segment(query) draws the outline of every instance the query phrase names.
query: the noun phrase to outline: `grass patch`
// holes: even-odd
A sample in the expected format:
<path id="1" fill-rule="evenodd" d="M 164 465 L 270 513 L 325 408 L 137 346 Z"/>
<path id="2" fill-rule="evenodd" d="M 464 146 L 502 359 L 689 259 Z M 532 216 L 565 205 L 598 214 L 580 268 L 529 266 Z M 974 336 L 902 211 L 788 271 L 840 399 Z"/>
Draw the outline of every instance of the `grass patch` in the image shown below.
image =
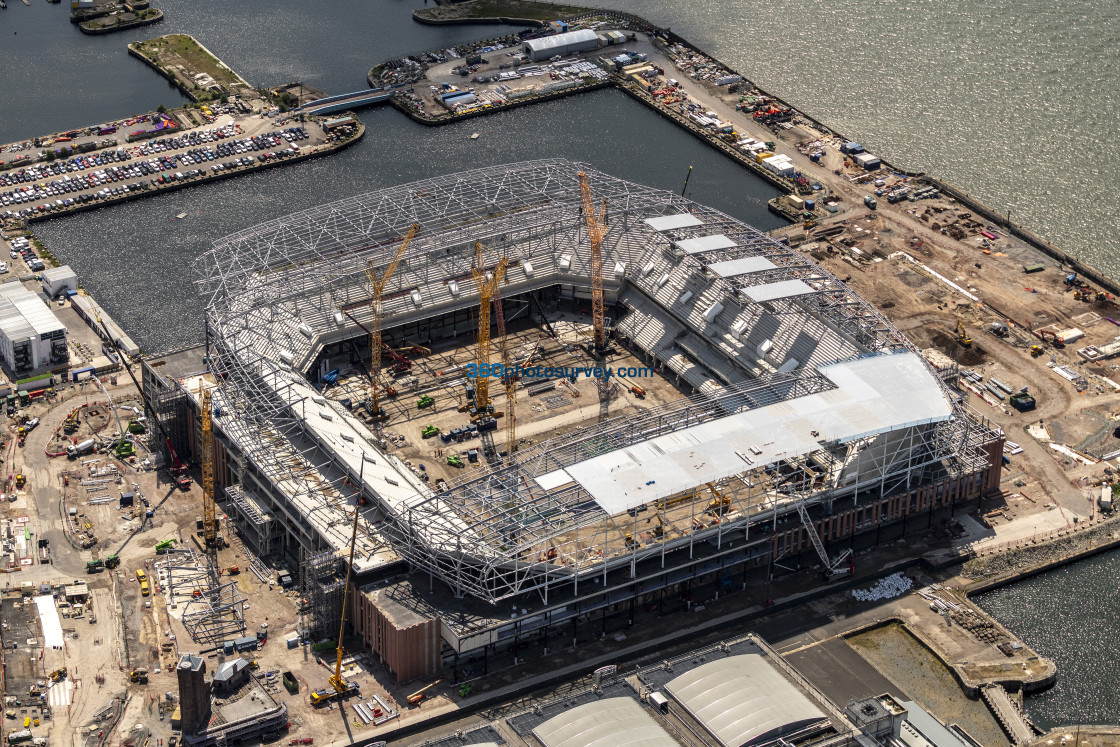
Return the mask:
<path id="1" fill-rule="evenodd" d="M 232 71 L 199 45 L 193 37 L 183 34 L 171 34 L 140 42 L 135 42 L 132 47 L 165 69 L 176 66 L 182 66 L 188 74 L 206 73 L 217 82 L 228 87 L 240 85 L 240 80 Z"/>

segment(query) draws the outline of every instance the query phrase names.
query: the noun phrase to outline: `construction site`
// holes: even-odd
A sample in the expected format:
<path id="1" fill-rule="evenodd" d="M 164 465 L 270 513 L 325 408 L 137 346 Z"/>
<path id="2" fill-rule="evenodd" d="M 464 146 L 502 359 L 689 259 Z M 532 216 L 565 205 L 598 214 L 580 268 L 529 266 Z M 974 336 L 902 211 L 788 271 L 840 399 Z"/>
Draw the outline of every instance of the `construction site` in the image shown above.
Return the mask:
<path id="1" fill-rule="evenodd" d="M 476 170 L 370 193 L 229 236 L 195 264 L 195 278 L 208 303 L 209 346 L 203 367 L 178 378 L 146 362 L 154 409 L 175 414 L 184 442 L 213 443 L 205 476 L 248 552 L 303 570 L 294 580 L 308 609 L 302 632 L 313 639 L 331 640 L 342 617 L 400 684 L 420 677 L 485 671 L 531 642 L 600 635 L 617 615 L 689 597 L 700 588 L 753 588 L 765 598 L 776 573 L 810 564 L 826 579 L 848 574 L 854 554 L 906 533 L 907 516 L 943 516 L 999 486 L 1004 435 L 946 385 L 952 372 L 933 366 L 888 321 L 835 277 L 782 242 L 710 208 L 563 161 L 549 160 Z M 238 601 L 211 578 L 207 626 L 217 626 L 214 641 L 235 634 Z M 328 701 L 355 691 L 342 669 L 342 647 L 329 688 L 311 699 Z"/>

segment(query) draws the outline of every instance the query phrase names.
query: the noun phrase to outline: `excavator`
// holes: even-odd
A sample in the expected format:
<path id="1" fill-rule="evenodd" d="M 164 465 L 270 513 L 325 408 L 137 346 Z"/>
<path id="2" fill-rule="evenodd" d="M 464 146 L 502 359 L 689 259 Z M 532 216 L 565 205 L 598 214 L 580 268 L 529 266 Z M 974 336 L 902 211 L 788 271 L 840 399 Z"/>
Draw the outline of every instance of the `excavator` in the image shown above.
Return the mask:
<path id="1" fill-rule="evenodd" d="M 972 343 L 972 339 L 962 323 L 958 318 L 956 327 L 957 341 L 962 347 L 971 347 Z"/>
<path id="2" fill-rule="evenodd" d="M 1044 341 L 1050 342 L 1055 348 L 1064 348 L 1065 345 L 1063 340 L 1054 331 L 1045 329 L 1038 331 L 1038 336 Z"/>

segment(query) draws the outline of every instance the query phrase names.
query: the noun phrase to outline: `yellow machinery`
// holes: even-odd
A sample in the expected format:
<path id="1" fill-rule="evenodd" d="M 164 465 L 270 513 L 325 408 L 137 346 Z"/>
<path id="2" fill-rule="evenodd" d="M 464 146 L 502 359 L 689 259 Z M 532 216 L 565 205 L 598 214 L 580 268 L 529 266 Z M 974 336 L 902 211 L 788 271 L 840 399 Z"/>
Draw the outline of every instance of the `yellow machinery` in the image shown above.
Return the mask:
<path id="1" fill-rule="evenodd" d="M 313 706 L 317 706 L 329 701 L 357 691 L 357 684 L 343 679 L 341 672 L 341 668 L 344 651 L 342 642 L 345 629 L 345 618 L 355 551 L 356 539 L 360 509 L 360 500 L 356 500 L 354 507 L 354 517 L 347 570 L 342 599 L 342 609 L 336 650 L 337 654 L 335 670 L 328 680 L 330 688 L 313 691 L 310 695 L 310 701 Z"/>
<path id="2" fill-rule="evenodd" d="M 712 483 L 707 483 L 707 487 L 710 489 L 714 496 L 708 506 L 708 511 L 715 514 L 720 515 L 730 508 L 731 502 L 731 498 L 723 493 Z"/>
<path id="3" fill-rule="evenodd" d="M 212 412 L 211 391 L 207 387 L 201 392 L 201 459 L 203 498 L 203 524 L 205 547 L 211 550 L 217 550 L 218 539 L 214 490 L 214 477 Z M 211 557 L 212 569 L 216 569 L 216 558 Z"/>
<path id="4" fill-rule="evenodd" d="M 385 286 L 395 272 L 401 259 L 419 230 L 419 224 L 414 223 L 408 231 L 385 270 L 379 278 L 376 273 L 372 262 L 367 266 L 366 274 L 371 286 L 371 304 L 372 320 L 370 328 L 371 348 L 371 396 L 373 417 L 378 419 L 383 418 L 379 404 L 379 393 L 382 353 L 382 337 L 381 333 L 383 312 L 382 295 Z"/>
<path id="5" fill-rule="evenodd" d="M 405 698 L 408 705 L 419 705 L 426 697 L 427 691 L 443 682 L 442 678 L 424 687 Z"/>
<path id="6" fill-rule="evenodd" d="M 1037 345 L 1031 345 L 1030 352 L 1031 356 L 1037 358 L 1043 354 L 1044 350 L 1041 346 Z"/>
<path id="7" fill-rule="evenodd" d="M 589 180 L 586 172 L 580 172 L 579 177 L 583 211 L 587 227 L 589 240 L 591 245 L 590 262 L 592 293 L 593 338 L 595 350 L 602 350 L 605 346 L 605 315 L 602 270 L 602 241 L 607 229 L 606 216 L 606 200 L 604 199 L 599 214 L 595 213 L 591 195 Z"/>
<path id="8" fill-rule="evenodd" d="M 507 459 L 511 458 L 516 446 L 515 395 L 515 391 L 517 378 L 515 374 L 510 355 L 504 320 L 504 314 L 499 285 L 495 285 L 493 303 L 499 337 L 499 347 L 502 366 L 502 376 L 506 397 L 508 410 L 505 415 L 505 427 L 507 450 Z"/>
<path id="9" fill-rule="evenodd" d="M 477 409 L 481 412 L 489 405 L 488 387 L 489 377 L 481 374 L 489 369 L 490 328 L 490 309 L 495 290 L 504 277 L 509 258 L 502 257 L 487 278 L 481 242 L 475 242 L 475 266 L 470 269 L 479 294 L 479 315 L 478 342 L 476 356 L 477 372 L 475 397 Z"/>
<path id="10" fill-rule="evenodd" d="M 957 342 L 964 347 L 970 347 L 972 343 L 972 339 L 965 328 L 962 322 L 958 319 L 956 328 Z"/>

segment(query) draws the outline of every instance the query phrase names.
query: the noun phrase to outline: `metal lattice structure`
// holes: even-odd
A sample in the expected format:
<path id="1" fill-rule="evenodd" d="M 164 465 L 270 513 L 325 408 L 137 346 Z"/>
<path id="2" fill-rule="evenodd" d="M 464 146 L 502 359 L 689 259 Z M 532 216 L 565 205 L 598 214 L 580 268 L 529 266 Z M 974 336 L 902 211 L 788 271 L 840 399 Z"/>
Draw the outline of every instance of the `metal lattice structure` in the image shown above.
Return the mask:
<path id="1" fill-rule="evenodd" d="M 780 411 L 783 404 L 844 395 L 849 391 L 821 371 L 867 359 L 914 361 L 917 351 L 888 321 L 833 276 L 787 246 L 731 217 L 673 194 L 619 180 L 572 162 L 546 160 L 472 171 L 385 189 L 281 219 L 221 239 L 194 267 L 197 284 L 207 299 L 216 379 L 215 424 L 231 439 L 231 463 L 303 519 L 316 547 L 339 549 L 348 544 L 348 512 L 361 510 L 358 565 L 390 551 L 445 581 L 457 593 L 494 601 L 536 590 L 545 598 L 559 585 L 571 588 L 616 568 L 690 549 L 697 543 L 752 539 L 752 527 L 797 512 L 797 501 L 830 509 L 837 500 L 857 504 L 948 479 L 979 483 L 998 432 L 962 405 L 922 362 L 918 374 L 939 416 L 826 438 L 797 453 L 767 455 L 765 463 L 745 461 L 624 511 L 611 511 L 592 486 L 562 477 L 590 460 L 746 413 Z M 479 305 L 470 270 L 477 240 L 508 260 L 504 298 L 558 286 L 562 292 L 590 298 L 591 288 L 578 173 L 588 171 L 598 197 L 609 201 L 612 219 L 602 238 L 604 294 L 625 312 L 614 330 L 627 344 L 697 395 L 534 446 L 499 465 L 468 472 L 443 493 L 434 493 L 345 410 L 318 394 L 305 378 L 326 346 L 360 337 L 371 312 L 367 268 L 386 266 L 410 225 L 421 227 L 383 294 L 385 330 Z M 721 238 L 718 248 L 690 253 L 689 240 Z M 369 506 L 359 507 L 345 483 L 357 487 Z M 727 272 L 740 260 L 752 260 L 751 272 Z"/>

